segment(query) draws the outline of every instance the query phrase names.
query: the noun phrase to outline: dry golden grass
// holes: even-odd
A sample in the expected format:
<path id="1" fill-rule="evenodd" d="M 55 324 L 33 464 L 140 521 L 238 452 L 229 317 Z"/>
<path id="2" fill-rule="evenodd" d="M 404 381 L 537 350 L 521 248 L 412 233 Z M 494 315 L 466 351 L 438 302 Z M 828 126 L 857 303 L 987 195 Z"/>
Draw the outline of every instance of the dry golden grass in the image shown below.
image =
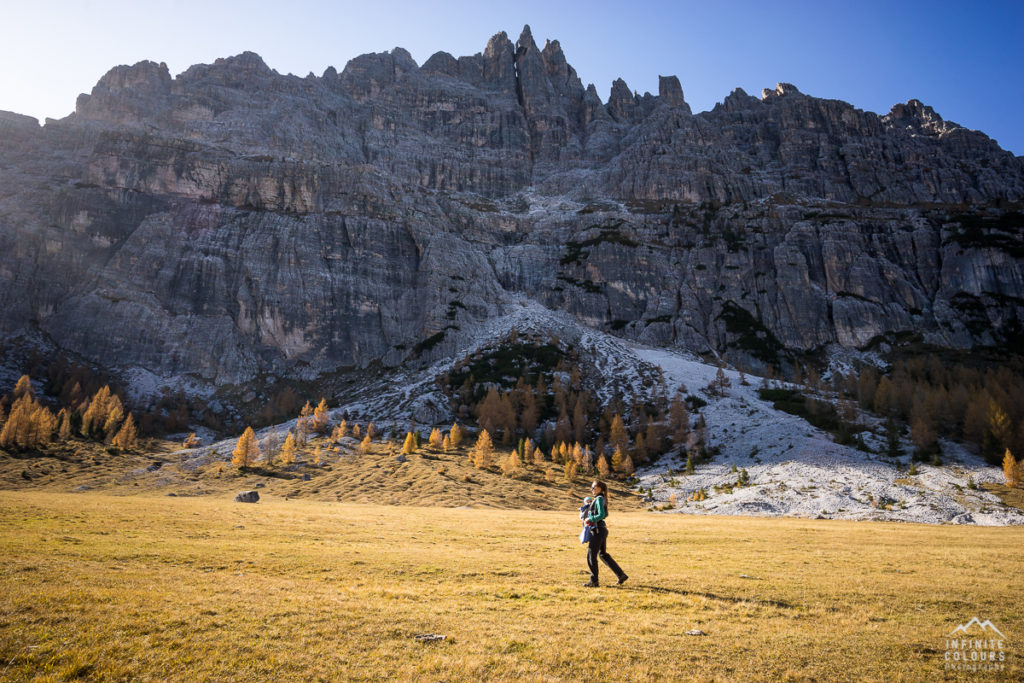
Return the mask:
<path id="1" fill-rule="evenodd" d="M 226 460 L 218 460 L 193 470 L 184 466 L 180 445 L 150 440 L 142 453 L 110 455 L 100 444 L 76 441 L 52 447 L 42 454 L 20 457 L 0 451 L 0 488 L 33 489 L 70 492 L 80 490 L 113 494 L 146 494 L 186 496 L 221 494 L 259 487 L 261 493 L 281 497 L 377 504 L 420 505 L 450 507 L 488 507 L 526 509 L 563 509 L 579 506 L 583 496 L 589 494 L 589 479 L 582 475 L 568 483 L 560 466 L 549 461 L 543 466 L 530 465 L 516 478 L 503 477 L 497 463 L 485 470 L 476 469 L 469 461 L 466 444 L 448 453 L 425 445 L 401 463 L 396 461 L 401 449 L 377 441 L 365 455 L 356 448 L 344 448 L 340 454 L 330 450 L 327 440 L 317 438 L 298 450 L 298 461 L 291 469 L 280 465 L 243 472 Z M 620 509 L 642 509 L 640 497 L 619 481 L 609 481 L 611 493 L 618 499 Z M 313 465 L 315 448 L 321 448 L 322 465 Z M 499 457 L 509 454 L 511 446 L 498 449 Z"/>
<path id="2" fill-rule="evenodd" d="M 992 620 L 1008 638 L 1004 671 L 969 676 L 971 680 L 1020 680 L 1024 619 L 1020 556 L 1024 529 L 656 515 L 612 509 L 610 551 L 632 577 L 626 586 L 585 589 L 585 551 L 575 540 L 579 524 L 572 506 L 563 512 L 376 506 L 265 497 L 258 505 L 233 504 L 227 495 L 187 498 L 0 491 L 0 680 L 538 680 L 933 680 L 956 677 L 944 671 L 945 636 L 974 616 Z M 447 640 L 424 644 L 413 637 L 422 633 L 445 634 Z"/>

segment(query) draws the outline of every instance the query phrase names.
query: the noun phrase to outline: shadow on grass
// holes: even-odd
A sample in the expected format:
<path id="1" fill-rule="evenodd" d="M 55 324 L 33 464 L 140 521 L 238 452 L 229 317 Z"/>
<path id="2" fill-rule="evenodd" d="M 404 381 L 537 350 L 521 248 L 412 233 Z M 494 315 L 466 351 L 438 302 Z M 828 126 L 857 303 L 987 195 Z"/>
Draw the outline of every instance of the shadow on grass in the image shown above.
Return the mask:
<path id="1" fill-rule="evenodd" d="M 707 592 L 668 588 L 659 586 L 643 585 L 638 584 L 627 587 L 623 586 L 621 590 L 643 590 L 658 593 L 672 594 L 691 597 L 701 597 L 712 600 L 735 604 L 742 603 L 750 603 L 764 605 L 784 609 L 795 609 L 796 606 L 784 601 L 758 598 L 750 598 L 731 596 L 724 596 Z"/>

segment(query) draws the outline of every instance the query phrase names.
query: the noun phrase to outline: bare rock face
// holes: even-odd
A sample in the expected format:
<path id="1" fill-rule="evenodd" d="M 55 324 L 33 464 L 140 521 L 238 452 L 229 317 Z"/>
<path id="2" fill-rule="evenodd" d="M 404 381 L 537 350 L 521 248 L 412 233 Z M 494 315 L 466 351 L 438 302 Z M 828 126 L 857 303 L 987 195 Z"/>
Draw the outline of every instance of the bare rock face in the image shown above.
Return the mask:
<path id="1" fill-rule="evenodd" d="M 605 104 L 592 84 L 585 88 L 555 40 L 539 48 L 527 26 L 514 45 L 504 32 L 491 38 L 482 53 L 458 58 L 440 51 L 420 67 L 403 48 L 354 58 L 343 70 L 302 78 L 277 74 L 252 52 L 193 67 L 176 77 L 152 61 L 114 68 L 78 101 L 74 115 L 41 126 L 32 118 L 0 111 L 0 334 L 10 338 L 29 329 L 92 361 L 122 372 L 141 368 L 161 378 L 183 377 L 230 396 L 288 377 L 321 382 L 356 371 L 430 360 L 451 352 L 517 297 L 527 296 L 588 323 L 646 343 L 724 352 L 753 364 L 774 365 L 832 343 L 858 348 L 911 335 L 938 346 L 961 348 L 1019 342 L 1024 318 L 1024 163 L 980 132 L 965 130 L 913 99 L 882 116 L 780 84 L 756 99 L 737 88 L 710 112 L 692 113 L 676 76 L 660 77 L 658 95 L 638 95 L 617 79 Z"/>

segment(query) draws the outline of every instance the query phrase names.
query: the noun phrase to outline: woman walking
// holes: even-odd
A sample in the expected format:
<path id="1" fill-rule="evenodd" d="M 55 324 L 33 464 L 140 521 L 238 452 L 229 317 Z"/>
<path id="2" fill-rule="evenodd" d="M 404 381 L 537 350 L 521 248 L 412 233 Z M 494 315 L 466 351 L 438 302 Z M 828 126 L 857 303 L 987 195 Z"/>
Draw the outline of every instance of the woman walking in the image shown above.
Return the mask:
<path id="1" fill-rule="evenodd" d="M 606 547 L 608 531 L 605 521 L 608 515 L 608 494 L 607 485 L 601 481 L 594 481 L 590 489 L 594 497 L 587 520 L 592 524 L 587 556 L 588 565 L 591 575 L 590 581 L 583 585 L 587 587 L 598 587 L 598 559 L 604 562 L 618 578 L 617 584 L 621 585 L 629 578 L 607 552 Z"/>

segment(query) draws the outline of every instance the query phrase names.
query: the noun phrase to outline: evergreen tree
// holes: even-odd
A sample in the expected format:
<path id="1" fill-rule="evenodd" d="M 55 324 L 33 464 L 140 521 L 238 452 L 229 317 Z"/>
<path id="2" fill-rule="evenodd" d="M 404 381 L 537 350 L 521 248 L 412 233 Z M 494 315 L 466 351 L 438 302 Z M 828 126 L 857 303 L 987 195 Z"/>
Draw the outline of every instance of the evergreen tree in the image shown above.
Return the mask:
<path id="1" fill-rule="evenodd" d="M 891 416 L 887 419 L 886 426 L 887 450 L 887 455 L 891 458 L 899 458 L 903 453 L 900 441 L 900 432 L 894 418 Z"/>
<path id="2" fill-rule="evenodd" d="M 687 459 L 685 469 L 685 475 L 693 475 L 695 470 L 694 465 L 693 456 L 692 452 L 687 454 Z"/>
<path id="3" fill-rule="evenodd" d="M 251 427 L 247 427 L 238 441 L 232 455 L 232 463 L 241 468 L 254 466 L 260 455 L 260 449 L 255 437 L 254 431 Z"/>

